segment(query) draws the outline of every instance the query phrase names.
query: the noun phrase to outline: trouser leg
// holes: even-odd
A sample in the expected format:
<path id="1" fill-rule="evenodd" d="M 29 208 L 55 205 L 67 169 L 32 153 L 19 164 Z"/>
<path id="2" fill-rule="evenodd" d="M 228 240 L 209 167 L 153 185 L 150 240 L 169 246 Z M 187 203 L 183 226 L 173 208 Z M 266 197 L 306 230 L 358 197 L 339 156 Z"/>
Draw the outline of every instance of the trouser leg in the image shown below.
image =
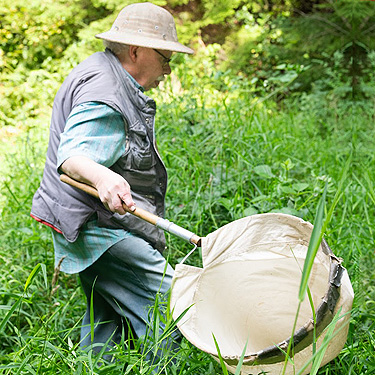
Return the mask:
<path id="1" fill-rule="evenodd" d="M 104 343 L 114 334 L 112 341 L 116 343 L 120 342 L 122 331 L 127 329 L 125 318 L 128 319 L 137 338 L 147 333 L 147 320 L 149 309 L 153 304 L 157 292 L 166 293 L 170 287 L 174 270 L 166 262 L 163 256 L 143 239 L 134 236 L 124 239 L 110 248 L 92 265 L 80 273 L 81 283 L 87 299 L 87 309 L 81 333 L 82 345 L 87 345 L 91 343 L 90 330 L 90 302 L 92 293 L 94 310 L 94 320 L 96 324 L 94 330 L 94 343 Z"/>
<path id="2" fill-rule="evenodd" d="M 131 329 L 130 323 L 124 316 L 120 316 L 113 308 L 111 304 L 107 302 L 106 298 L 101 295 L 94 286 L 96 279 L 95 273 L 85 272 L 84 274 L 80 274 L 81 285 L 86 296 L 87 304 L 86 312 L 83 319 L 81 330 L 81 346 L 86 347 L 94 343 L 106 343 L 109 338 L 112 337 L 110 345 L 121 341 L 121 335 L 124 334 L 125 341 L 126 340 Z M 91 307 L 91 297 L 93 300 L 94 332 L 94 339 L 92 342 L 91 333 L 91 319 L 90 315 Z M 100 346 L 96 346 L 95 350 L 100 351 Z"/>

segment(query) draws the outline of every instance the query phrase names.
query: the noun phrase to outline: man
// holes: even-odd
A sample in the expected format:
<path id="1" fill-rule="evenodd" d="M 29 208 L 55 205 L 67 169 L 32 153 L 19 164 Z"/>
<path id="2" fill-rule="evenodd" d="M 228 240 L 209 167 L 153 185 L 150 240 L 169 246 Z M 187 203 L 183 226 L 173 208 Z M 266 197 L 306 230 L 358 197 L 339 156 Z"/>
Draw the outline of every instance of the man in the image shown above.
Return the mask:
<path id="1" fill-rule="evenodd" d="M 53 236 L 56 266 L 61 261 L 61 270 L 68 273 L 78 273 L 87 299 L 87 309 L 81 329 L 81 346 L 93 343 L 120 342 L 122 333 L 129 325 L 137 337 L 146 335 L 148 307 L 158 292 L 166 293 L 170 286 L 173 271 L 161 254 L 165 246 L 164 232 L 126 212 L 123 207 L 124 202 L 130 211 L 139 206 L 163 217 L 167 177 L 165 168 L 156 147 L 154 129 L 155 102 L 145 95 L 144 91 L 154 88 L 172 71 L 169 65 L 172 52 L 193 53 L 191 49 L 179 43 L 173 18 L 169 12 L 151 3 L 140 3 L 127 6 L 119 14 L 110 31 L 98 35 L 107 47 L 105 52 L 96 53 L 77 66 L 67 77 L 56 96 L 53 109 L 46 163 L 42 181 L 33 199 L 31 214 L 35 219 L 53 228 Z M 100 201 L 81 191 L 59 181 L 59 173 L 64 173 L 77 180 L 95 187 L 99 193 Z M 93 342 L 90 333 L 90 303 L 92 296 L 95 324 Z"/>

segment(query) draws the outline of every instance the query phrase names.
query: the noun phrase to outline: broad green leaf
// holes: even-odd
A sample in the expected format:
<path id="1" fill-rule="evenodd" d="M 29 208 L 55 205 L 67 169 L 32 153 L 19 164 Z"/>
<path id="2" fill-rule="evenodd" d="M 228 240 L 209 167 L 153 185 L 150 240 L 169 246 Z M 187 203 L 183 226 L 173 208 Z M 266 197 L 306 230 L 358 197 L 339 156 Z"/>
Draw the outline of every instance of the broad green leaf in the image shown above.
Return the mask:
<path id="1" fill-rule="evenodd" d="M 274 177 L 274 175 L 269 165 L 259 165 L 255 167 L 254 168 L 254 172 L 261 177 L 269 179 Z"/>
<path id="2" fill-rule="evenodd" d="M 251 207 L 247 207 L 244 211 L 244 213 L 243 211 L 244 216 L 250 216 L 254 215 L 258 213 L 257 209 L 255 207 L 249 206 Z"/>
<path id="3" fill-rule="evenodd" d="M 275 209 L 274 209 L 269 212 L 274 213 L 281 213 L 295 216 L 300 217 L 301 217 L 301 213 L 300 213 L 296 210 L 294 208 L 288 207 L 281 207 L 283 208 Z"/>
<path id="4" fill-rule="evenodd" d="M 283 193 L 290 194 L 296 194 L 297 192 L 297 191 L 293 189 L 295 188 L 288 186 L 281 186 L 280 188 Z"/>
<path id="5" fill-rule="evenodd" d="M 303 191 L 304 190 L 309 187 L 309 184 L 305 183 L 294 183 L 292 186 L 293 189 L 299 192 Z"/>

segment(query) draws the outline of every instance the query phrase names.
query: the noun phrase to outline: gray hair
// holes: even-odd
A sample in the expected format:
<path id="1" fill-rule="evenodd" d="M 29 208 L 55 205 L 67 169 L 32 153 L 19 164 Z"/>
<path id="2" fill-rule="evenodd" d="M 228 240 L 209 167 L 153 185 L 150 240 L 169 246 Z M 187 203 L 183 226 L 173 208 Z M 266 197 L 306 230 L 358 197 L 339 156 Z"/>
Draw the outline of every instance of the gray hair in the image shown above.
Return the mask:
<path id="1" fill-rule="evenodd" d="M 110 50 L 116 55 L 118 56 L 122 54 L 127 51 L 128 51 L 129 47 L 130 46 L 122 43 L 121 43 L 105 40 L 103 40 L 104 47 L 109 49 Z"/>

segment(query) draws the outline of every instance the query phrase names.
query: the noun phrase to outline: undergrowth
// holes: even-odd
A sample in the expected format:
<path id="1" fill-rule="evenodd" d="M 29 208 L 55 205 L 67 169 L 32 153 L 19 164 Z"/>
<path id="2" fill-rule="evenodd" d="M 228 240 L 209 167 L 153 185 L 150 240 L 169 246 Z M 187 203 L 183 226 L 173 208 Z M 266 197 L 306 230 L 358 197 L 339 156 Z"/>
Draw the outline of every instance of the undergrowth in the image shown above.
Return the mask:
<path id="1" fill-rule="evenodd" d="M 319 371 L 320 375 L 371 374 L 375 371 L 375 345 L 374 220 L 374 148 L 371 124 L 373 113 L 362 105 L 347 101 L 341 104 L 326 103 L 322 112 L 312 99 L 304 98 L 277 104 L 270 99 L 264 102 L 252 92 L 251 84 L 227 73 L 216 72 L 208 62 L 205 71 L 187 76 L 178 65 L 177 74 L 166 81 L 162 90 L 151 93 L 158 103 L 157 122 L 158 145 L 169 173 L 166 218 L 202 237 L 227 223 L 245 216 L 267 212 L 281 212 L 291 214 L 313 222 L 318 203 L 326 185 L 328 207 L 334 198 L 342 171 L 349 157 L 352 161 L 342 190 L 343 194 L 337 205 L 325 234 L 325 238 L 335 254 L 343 258 L 356 294 L 347 344 L 338 357 Z M 112 362 L 79 348 L 79 327 L 85 308 L 83 295 L 76 276 L 60 274 L 56 284 L 52 284 L 53 271 L 53 249 L 49 230 L 32 220 L 29 215 L 31 200 L 42 175 L 48 132 L 48 118 L 51 102 L 40 108 L 40 117 L 27 118 L 18 108 L 9 115 L 18 126 L 17 134 L 6 134 L 7 140 L 1 147 L 1 179 L 0 266 L 3 271 L 0 276 L 0 374 L 116 374 L 123 373 L 150 374 L 152 370 L 144 354 L 145 342 L 138 341 L 130 348 L 125 342 L 114 350 L 116 361 Z M 184 340 L 179 348 L 166 354 L 161 362 L 160 372 L 166 363 L 167 374 L 220 374 L 220 365 Z M 189 245 L 169 235 L 166 255 L 174 266 L 190 249 Z M 197 250 L 186 262 L 200 266 L 200 254 Z M 195 60 L 184 60 L 188 67 L 196 64 Z M 28 279 L 37 265 L 33 281 Z M 41 83 L 35 83 L 37 89 L 41 90 Z"/>

